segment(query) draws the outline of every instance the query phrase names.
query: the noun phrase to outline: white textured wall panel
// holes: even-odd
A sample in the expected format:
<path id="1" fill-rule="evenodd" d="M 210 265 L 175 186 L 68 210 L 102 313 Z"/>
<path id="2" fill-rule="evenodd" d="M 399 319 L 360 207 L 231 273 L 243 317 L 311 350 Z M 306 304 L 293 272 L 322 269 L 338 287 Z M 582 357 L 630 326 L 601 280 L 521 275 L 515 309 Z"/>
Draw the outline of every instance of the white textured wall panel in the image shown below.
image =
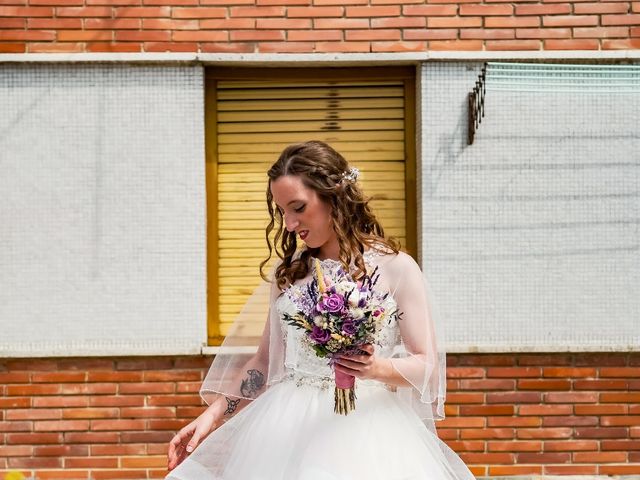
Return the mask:
<path id="1" fill-rule="evenodd" d="M 475 85 L 482 63 L 442 63 L 423 64 L 421 77 L 422 115 L 422 184 L 421 243 L 424 265 L 436 293 L 450 351 L 479 349 L 489 351 L 530 350 L 627 350 L 640 348 L 640 129 L 640 90 L 634 94 L 596 94 L 573 92 L 486 92 L 485 113 L 472 146 L 467 145 L 467 95 Z"/>
<path id="2" fill-rule="evenodd" d="M 203 68 L 113 65 L 0 65 L 0 280 L 0 355 L 85 354 L 124 354 L 198 351 L 206 339 L 205 206 L 203 112 Z"/>

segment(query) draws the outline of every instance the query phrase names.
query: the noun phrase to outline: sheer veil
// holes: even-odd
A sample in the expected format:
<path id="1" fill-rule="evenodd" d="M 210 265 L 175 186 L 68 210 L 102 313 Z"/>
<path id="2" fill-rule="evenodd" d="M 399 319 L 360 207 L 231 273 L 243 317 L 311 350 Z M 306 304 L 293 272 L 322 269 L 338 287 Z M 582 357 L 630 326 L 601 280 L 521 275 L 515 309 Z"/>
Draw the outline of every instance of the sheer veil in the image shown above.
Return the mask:
<path id="1" fill-rule="evenodd" d="M 372 249 L 365 256 L 367 263 L 373 268 L 378 265 L 379 280 L 376 288 L 389 293 L 394 298 L 401 313 L 398 322 L 400 335 L 390 360 L 393 367 L 407 381 L 407 386 L 391 387 L 399 399 L 409 405 L 422 420 L 425 425 L 435 434 L 434 421 L 445 419 L 444 406 L 446 394 L 446 355 L 444 342 L 435 304 L 427 277 L 413 258 L 405 252 L 394 254 Z M 218 351 L 200 389 L 200 396 L 209 405 L 217 395 L 254 400 L 285 376 L 285 336 L 276 306 L 276 302 L 281 293 L 273 279 L 275 265 L 269 273 L 269 283 L 261 280 L 238 315 Z M 311 268 L 308 277 L 297 282 L 309 281 L 313 272 Z"/>

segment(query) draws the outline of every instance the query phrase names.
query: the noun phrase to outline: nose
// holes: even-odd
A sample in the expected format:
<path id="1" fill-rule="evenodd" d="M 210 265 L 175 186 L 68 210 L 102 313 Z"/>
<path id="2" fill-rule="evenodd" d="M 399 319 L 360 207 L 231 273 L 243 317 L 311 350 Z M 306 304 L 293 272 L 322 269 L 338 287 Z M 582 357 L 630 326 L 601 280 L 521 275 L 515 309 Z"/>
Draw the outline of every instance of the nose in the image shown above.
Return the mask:
<path id="1" fill-rule="evenodd" d="M 299 223 L 296 218 L 290 216 L 285 214 L 284 217 L 285 224 L 286 228 L 289 232 L 293 232 L 299 224 Z"/>

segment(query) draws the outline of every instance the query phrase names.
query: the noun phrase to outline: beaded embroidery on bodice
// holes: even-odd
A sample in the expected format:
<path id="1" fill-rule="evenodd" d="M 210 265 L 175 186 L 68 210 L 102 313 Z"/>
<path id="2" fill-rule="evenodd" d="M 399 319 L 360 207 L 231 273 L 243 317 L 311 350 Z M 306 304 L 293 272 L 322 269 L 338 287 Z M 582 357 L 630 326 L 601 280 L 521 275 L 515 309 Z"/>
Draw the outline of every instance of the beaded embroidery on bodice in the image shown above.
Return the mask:
<path id="1" fill-rule="evenodd" d="M 279 314 L 285 346 L 285 366 L 290 374 L 294 374 L 298 377 L 333 377 L 333 373 L 328 363 L 328 359 L 319 357 L 315 353 L 302 330 L 285 322 L 283 316 L 285 312 L 292 314 L 297 310 L 295 300 L 304 295 L 309 280 L 298 284 L 294 284 L 289 287 L 280 295 L 275 304 Z M 392 315 L 383 325 L 378 335 L 378 343 L 374 344 L 375 354 L 382 357 L 391 357 L 395 347 L 401 341 L 396 316 Z M 363 257 L 369 273 L 373 270 L 372 259 L 381 254 L 372 249 L 365 252 Z M 322 268 L 331 271 L 342 266 L 339 261 L 331 259 L 320 260 Z M 385 300 L 385 306 L 390 311 L 395 309 L 396 303 L 390 293 Z"/>

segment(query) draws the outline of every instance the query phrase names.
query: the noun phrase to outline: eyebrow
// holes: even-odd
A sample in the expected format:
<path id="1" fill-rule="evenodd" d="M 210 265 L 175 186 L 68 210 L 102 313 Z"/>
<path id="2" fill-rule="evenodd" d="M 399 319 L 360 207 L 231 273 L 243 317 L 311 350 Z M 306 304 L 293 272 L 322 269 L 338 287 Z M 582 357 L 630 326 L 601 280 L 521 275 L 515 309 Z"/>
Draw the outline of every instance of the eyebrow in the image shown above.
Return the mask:
<path id="1" fill-rule="evenodd" d="M 302 202 L 304 201 L 299 199 L 295 199 L 291 201 L 287 204 L 287 206 L 292 204 L 293 203 L 298 202 Z M 276 207 L 280 208 L 279 207 L 279 206 L 276 202 Z"/>

